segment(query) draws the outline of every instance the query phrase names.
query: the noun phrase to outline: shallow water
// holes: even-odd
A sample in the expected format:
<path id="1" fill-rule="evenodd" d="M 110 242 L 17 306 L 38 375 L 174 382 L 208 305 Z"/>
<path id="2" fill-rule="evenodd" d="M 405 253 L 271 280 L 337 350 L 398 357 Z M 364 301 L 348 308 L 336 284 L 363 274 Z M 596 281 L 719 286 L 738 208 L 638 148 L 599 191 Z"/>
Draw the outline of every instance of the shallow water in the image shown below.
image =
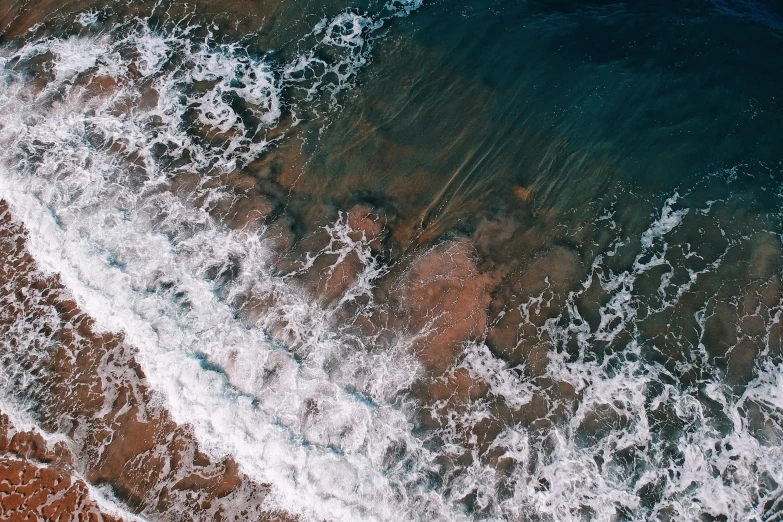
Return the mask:
<path id="1" fill-rule="evenodd" d="M 116 504 L 150 520 L 211 519 L 222 504 L 234 519 L 280 511 L 310 520 L 778 520 L 783 504 L 783 360 L 781 355 L 783 154 L 780 105 L 782 12 L 771 2 L 628 3 L 399 1 L 388 3 L 135 3 L 107 8 L 82 2 L 56 2 L 37 11 L 20 1 L 0 15 L 0 194 L 41 272 L 55 275 L 98 329 L 123 335 L 116 348 L 141 368 L 131 381 L 152 410 L 184 428 L 213 462 L 236 462 L 244 489 L 233 495 L 163 509 L 160 499 L 181 483 L 165 474 L 143 494 L 133 491 L 133 479 L 99 474 L 89 450 L 74 449 L 75 471 L 115 497 Z M 58 351 L 38 308 L 3 320 L 2 398 L 49 430 L 76 441 L 89 440 L 51 390 L 57 374 L 38 369 Z M 96 418 L 117 406 L 121 392 L 106 392 Z M 103 386 L 119 378 L 95 366 Z M 167 452 L 164 442 L 136 458 Z"/>

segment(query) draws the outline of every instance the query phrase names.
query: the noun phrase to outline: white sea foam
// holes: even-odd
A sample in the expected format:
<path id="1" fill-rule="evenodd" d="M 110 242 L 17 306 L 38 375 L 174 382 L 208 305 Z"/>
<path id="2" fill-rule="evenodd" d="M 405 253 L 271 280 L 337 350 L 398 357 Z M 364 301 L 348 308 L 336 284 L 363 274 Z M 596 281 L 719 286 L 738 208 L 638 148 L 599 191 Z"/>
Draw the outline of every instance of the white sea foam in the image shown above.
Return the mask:
<path id="1" fill-rule="evenodd" d="M 734 421 L 734 431 L 727 434 L 721 433 L 697 396 L 697 388 L 676 386 L 677 377 L 658 364 L 645 362 L 638 343 L 642 339 L 637 324 L 639 310 L 643 297 L 634 291 L 634 284 L 654 267 L 669 267 L 660 277 L 659 293 L 664 304 L 647 312 L 655 315 L 676 304 L 701 276 L 718 269 L 728 249 L 699 271 L 688 269 L 688 279 L 676 286 L 672 281 L 672 272 L 679 268 L 666 259 L 669 248 L 665 237 L 677 228 L 688 213 L 687 208 L 673 209 L 679 198 L 677 194 L 666 201 L 660 215 L 641 236 L 642 249 L 629 271 L 616 274 L 602 269 L 602 256 L 597 257 L 584 286 L 586 292 L 595 276 L 610 298 L 600 309 L 600 323 L 594 329 L 580 315 L 574 294 L 569 298 L 568 320 L 548 320 L 547 330 L 555 345 L 564 347 L 573 336 L 581 347 L 576 362 L 563 356 L 553 356 L 548 372 L 554 377 L 572 383 L 583 395 L 570 426 L 570 437 L 558 437 L 558 449 L 552 456 L 548 478 L 553 487 L 545 494 L 539 494 L 540 510 L 551 512 L 560 520 L 575 519 L 581 506 L 590 506 L 596 520 L 613 520 L 621 506 L 631 512 L 639 510 L 640 488 L 655 484 L 661 488 L 660 500 L 646 512 L 656 519 L 663 510 L 678 519 L 696 519 L 703 513 L 735 520 L 762 520 L 761 499 L 775 498 L 776 491 L 764 491 L 763 483 L 768 477 L 780 485 L 783 471 L 778 465 L 783 455 L 780 444 L 767 445 L 751 434 L 750 420 L 744 412 L 748 400 L 760 400 L 755 390 L 764 388 L 764 395 L 774 402 L 780 368 L 761 366 L 742 397 L 733 396 L 728 388 L 720 385 L 718 375 L 706 388 L 707 395 L 722 405 L 724 415 Z M 588 413 L 602 407 L 611 410 L 627 424 L 592 443 L 578 444 L 578 431 Z M 651 429 L 651 412 L 669 407 L 686 426 L 674 443 L 683 460 L 677 463 L 671 455 L 672 447 Z M 632 341 L 622 346 L 622 355 L 590 356 L 597 341 L 611 343 L 621 333 L 631 335 Z M 614 464 L 616 454 L 629 449 L 643 465 L 635 471 L 622 463 Z M 711 371 L 709 359 L 701 343 L 694 356 L 699 357 L 701 371 Z M 779 320 L 780 303 L 771 309 L 766 331 Z M 584 484 L 575 489 L 562 481 L 563 473 L 574 476 L 574 484 Z M 769 413 L 780 422 L 781 407 L 770 405 Z M 704 315 L 697 319 L 703 335 L 705 330 Z M 651 397 L 650 392 L 657 385 L 661 391 Z M 600 457 L 602 469 L 596 467 L 596 457 Z M 666 292 L 673 285 L 677 291 Z"/>
<path id="2" fill-rule="evenodd" d="M 357 239 L 344 214 L 325 228 L 330 244 L 305 260 L 304 271 L 325 254 L 340 262 L 354 255 L 364 266 L 342 298 L 325 308 L 275 269 L 274 242 L 265 231 L 229 230 L 209 215 L 210 205 L 229 195 L 219 189 L 196 188 L 193 197 L 177 196 L 165 188 L 178 172 L 199 172 L 204 181 L 248 163 L 268 149 L 264 129 L 278 125 L 285 105 L 284 87 L 294 87 L 303 93 L 302 111 L 335 110 L 340 92 L 353 86 L 357 71 L 368 63 L 372 36 L 389 19 L 350 12 L 319 22 L 310 35 L 338 56 L 328 63 L 311 47 L 287 64 L 273 65 L 235 45 L 217 45 L 209 36 L 198 40 L 186 28 L 175 32 L 153 31 L 141 22 L 104 36 L 38 40 L 0 59 L 4 69 L 0 87 L 1 146 L 0 193 L 29 231 L 28 246 L 41 268 L 56 273 L 101 328 L 125 332 L 156 396 L 178 422 L 193 424 L 199 443 L 214 456 L 232 455 L 253 479 L 274 484 L 268 503 L 320 520 L 399 520 L 524 519 L 533 513 L 552 520 L 615 520 L 630 513 L 651 520 L 666 512 L 679 519 L 696 519 L 702 512 L 735 520 L 764 520 L 760 505 L 782 492 L 763 488 L 762 481 L 783 485 L 780 420 L 783 409 L 783 369 L 763 350 L 753 376 L 740 397 L 734 396 L 711 365 L 703 338 L 714 307 L 709 301 L 692 317 L 699 337 L 690 360 L 678 362 L 680 370 L 701 366 L 709 376 L 699 385 L 685 385 L 662 363 L 645 358 L 651 342 L 640 333 L 640 321 L 671 309 L 706 276 L 718 270 L 733 242 L 712 258 L 691 245 L 676 263 L 669 240 L 688 218 L 711 215 L 720 204 L 711 200 L 696 213 L 683 206 L 688 197 L 673 193 L 637 237 L 621 236 L 611 211 L 598 219 L 619 235 L 591 264 L 580 288 L 567 296 L 564 313 L 535 328 L 550 357 L 543 384 L 496 356 L 480 338 L 468 342 L 453 368 L 486 385 L 489 392 L 461 409 L 449 409 L 445 400 L 431 407 L 443 427 L 420 436 L 405 394 L 421 371 L 408 346 L 417 332 L 397 332 L 397 336 L 365 338 L 334 319 L 349 305 L 370 316 L 375 309 L 373 285 L 387 273 L 372 254 L 368 237 Z M 549 428 L 507 423 L 482 450 L 474 427 L 495 419 L 497 404 L 523 411 L 537 397 L 546 397 L 553 420 Z M 43 90 L 34 90 L 6 64 L 51 52 L 54 78 Z M 555 296 L 548 279 L 546 289 L 519 306 L 524 326 L 549 308 Z M 752 432 L 745 408 L 753 404 L 772 420 L 763 440 Z M 579 301 L 591 290 L 604 296 L 592 324 Z M 728 432 L 719 426 L 698 395 L 709 397 L 733 426 Z M 626 248 L 640 248 L 626 269 L 609 269 L 609 261 Z M 655 416 L 665 411 L 680 432 L 666 440 Z M 238 96 L 250 109 L 258 122 L 244 121 L 227 100 Z M 389 4 L 390 16 L 405 16 L 422 3 L 396 1 Z M 640 282 L 656 276 L 657 302 L 639 292 Z M 98 82 L 103 76 L 116 80 L 100 95 L 78 80 Z M 554 396 L 550 383 L 567 383 L 574 389 L 574 399 Z M 780 323 L 782 304 L 766 316 L 767 347 L 773 326 Z M 269 304 L 256 313 L 242 307 L 252 297 Z M 561 422 L 552 413 L 558 404 L 573 405 Z M 644 506 L 645 488 L 658 491 L 654 505 Z M 474 513 L 465 513 L 463 499 L 472 496 Z M 91 13 L 78 21 L 87 27 L 94 22 Z M 187 122 L 187 111 L 194 111 L 198 125 Z M 329 107 L 317 106 L 325 92 Z M 444 471 L 440 456 L 452 459 Z"/>
<path id="3" fill-rule="evenodd" d="M 410 520 L 427 511 L 436 518 L 453 519 L 452 509 L 440 496 L 417 485 L 431 458 L 413 434 L 409 418 L 392 403 L 418 372 L 403 343 L 354 354 L 355 342 L 330 320 L 334 311 L 322 309 L 289 281 L 273 275 L 265 233 L 228 231 L 209 216 L 207 208 L 158 189 L 168 183 L 164 160 L 188 157 L 186 168 L 196 172 L 229 171 L 259 155 L 268 145 L 243 123 L 225 101 L 226 93 L 241 97 L 255 111 L 262 125 L 274 125 L 280 114 L 280 77 L 263 61 L 246 56 L 239 47 L 192 43 L 186 35 L 156 35 L 141 25 L 118 40 L 109 36 L 41 40 L 23 48 L 15 57 L 22 60 L 51 51 L 55 77 L 42 92 L 30 91 L 13 72 L 5 72 L 0 139 L 5 147 L 0 192 L 29 230 L 27 245 L 41 268 L 59 274 L 82 308 L 97 320 L 100 328 L 125 332 L 153 389 L 158 392 L 175 420 L 192 424 L 201 446 L 215 456 L 231 454 L 254 479 L 276 485 L 267 502 L 317 519 L 354 520 Z M 323 43 L 350 49 L 348 63 L 337 63 L 344 81 L 365 63 L 367 32 L 378 28 L 346 12 L 325 25 Z M 354 250 L 367 265 L 342 302 L 365 294 L 379 270 L 362 242 L 349 241 L 345 222 L 333 226 L 334 248 Z M 213 145 L 188 135 L 181 124 L 184 111 L 195 108 L 199 122 L 222 133 L 233 133 L 225 143 Z M 248 325 L 231 306 L 236 296 L 270 297 L 274 307 Z M 83 75 L 110 76 L 117 81 L 107 94 L 94 96 L 72 83 Z M 148 109 L 134 103 L 144 95 L 128 67 L 132 63 L 157 94 L 157 103 Z M 390 470 L 385 462 L 391 447 L 406 447 L 406 463 Z M 220 284 L 210 274 L 239 265 L 231 283 Z M 206 89 L 182 98 L 182 87 L 198 81 L 210 84 Z M 132 102 L 132 114 L 117 113 L 117 102 Z M 224 197 L 220 191 L 202 191 L 208 201 Z M 139 158 L 145 170 L 138 172 L 125 159 Z M 339 375 L 330 374 L 330 361 L 340 360 Z M 163 68 L 164 61 L 177 59 L 182 66 Z M 50 103 L 49 95 L 59 90 L 62 100 Z M 399 495 L 410 498 L 406 505 L 399 506 Z"/>
<path id="4" fill-rule="evenodd" d="M 633 513 L 634 519 L 658 519 L 664 515 L 680 520 L 695 520 L 704 515 L 737 520 L 767 520 L 778 508 L 773 501 L 781 495 L 783 448 L 780 443 L 783 412 L 780 402 L 782 368 L 769 347 L 780 341 L 771 334 L 780 322 L 783 299 L 764 311 L 759 305 L 753 314 L 765 318 L 763 346 L 754 374 L 741 397 L 732 393 L 713 364 L 702 341 L 712 305 L 709 299 L 693 320 L 701 335 L 698 345 L 681 344 L 681 350 L 692 350 L 692 364 L 677 364 L 678 371 L 696 370 L 711 374 L 707 380 L 695 385 L 680 385 L 677 375 L 660 363 L 646 360 L 644 344 L 650 344 L 640 330 L 642 321 L 671 310 L 701 279 L 717 272 L 731 248 L 742 248 L 743 235 L 727 240 L 725 249 L 710 259 L 695 253 L 692 245 L 670 244 L 667 239 L 689 215 L 688 208 L 676 208 L 681 196 L 676 193 L 665 201 L 653 223 L 639 235 L 641 249 L 627 271 L 614 272 L 605 266 L 605 260 L 617 255 L 620 249 L 632 247 L 634 242 L 618 234 L 618 239 L 594 260 L 580 290 L 570 293 L 564 313 L 539 327 L 539 341 L 550 347 L 547 378 L 574 386 L 576 401 L 552 395 L 496 357 L 482 343 L 466 345 L 463 359 L 456 365 L 489 385 L 489 400 L 501 399 L 510 407 L 519 409 L 539 394 L 551 399 L 550 415 L 561 399 L 575 406 L 566 423 L 557 423 L 545 431 L 506 426 L 483 455 L 474 453 L 471 464 L 453 475 L 455 499 L 472 492 L 489 519 L 525 519 L 531 512 L 557 520 L 614 520 Z M 432 411 L 447 425 L 440 435 L 445 441 L 443 454 L 464 455 L 464 432 L 493 415 L 483 398 L 461 413 Z M 537 296 L 530 297 L 518 307 L 525 325 L 554 299 L 550 284 Z M 598 284 L 605 304 L 597 306 L 598 322 L 591 323 L 583 316 L 580 298 Z M 640 293 L 635 286 L 652 274 L 658 278 L 658 305 L 650 306 L 651 296 Z M 759 437 L 747 410 L 757 404 L 768 423 Z M 732 430 L 723 429 L 714 412 L 708 411 L 700 393 L 720 405 L 720 417 L 731 421 Z M 661 413 L 668 410 L 679 430 L 665 438 L 661 433 Z M 673 261 L 668 254 L 681 248 L 681 260 L 701 262 L 696 270 Z M 505 478 L 497 472 L 496 460 L 510 459 L 515 463 Z M 656 490 L 654 502 L 648 497 Z M 612 348 L 604 355 L 603 346 Z"/>
<path id="5" fill-rule="evenodd" d="M 21 403 L 19 395 L 8 395 L 13 388 L 4 384 L 0 389 L 0 411 L 10 419 L 10 429 L 9 438 L 20 432 L 28 432 L 38 435 L 44 439 L 50 450 L 58 443 L 63 443 L 67 447 L 70 439 L 61 433 L 50 433 L 42 429 L 25 408 L 30 405 Z M 108 514 L 129 522 L 145 522 L 145 519 L 130 512 L 108 491 L 95 487 L 75 470 L 69 470 L 71 475 L 77 480 L 82 481 L 87 487 L 90 497 L 98 506 L 102 513 Z M 37 462 L 36 466 L 47 467 L 46 463 Z M 78 516 L 82 513 L 74 513 L 74 516 Z M 0 374 L 0 379 L 6 376 Z M 90 516 L 86 512 L 84 516 Z"/>

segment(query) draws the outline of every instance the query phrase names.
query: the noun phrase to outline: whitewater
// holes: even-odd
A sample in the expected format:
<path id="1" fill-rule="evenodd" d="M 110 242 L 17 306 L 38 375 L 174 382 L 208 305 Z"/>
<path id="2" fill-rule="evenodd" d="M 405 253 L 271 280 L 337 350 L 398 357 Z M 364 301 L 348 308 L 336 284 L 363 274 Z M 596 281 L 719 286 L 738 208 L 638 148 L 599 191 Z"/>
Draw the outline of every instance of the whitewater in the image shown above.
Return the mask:
<path id="1" fill-rule="evenodd" d="M 570 388 L 570 396 L 553 399 L 546 384 L 495 355 L 482 335 L 468 341 L 451 369 L 486 384 L 489 392 L 464 409 L 444 412 L 445 404 L 426 406 L 443 426 L 429 433 L 418 424 L 421 406 L 410 392 L 426 373 L 413 348 L 429 331 L 380 327 L 375 335 L 364 335 L 351 321 L 396 313 L 375 292 L 381 280 L 410 277 L 409 258 L 389 266 L 372 249 L 374 238 L 352 228 L 346 214 L 321 229 L 331 240 L 326 248 L 312 252 L 292 271 L 281 270 L 281 230 L 259 221 L 231 228 L 215 214 L 223 202 L 237 200 L 226 178 L 293 137 L 306 118 L 325 126 L 371 63 L 373 46 L 396 17 L 415 16 L 421 1 L 392 2 L 376 15 L 349 10 L 315 24 L 295 60 L 283 64 L 217 38 L 208 26 L 190 25 L 154 30 L 145 19 L 131 20 L 104 33 L 42 38 L 0 52 L 0 195 L 27 231 L 26 244 L 41 271 L 57 275 L 79 305 L 103 331 L 124 333 L 160 406 L 178 423 L 191 426 L 199 444 L 212 458 L 232 457 L 252 480 L 273 485 L 264 507 L 289 511 L 306 520 L 549 520 L 696 519 L 703 513 L 732 520 L 777 520 L 783 493 L 783 363 L 774 346 L 783 315 L 783 299 L 778 290 L 753 313 L 762 319 L 767 348 L 758 354 L 751 379 L 738 396 L 711 362 L 702 337 L 716 304 L 707 297 L 694 315 L 697 343 L 682 342 L 689 364 L 700 367 L 700 378 L 684 383 L 659 357 L 650 357 L 641 322 L 670 312 L 704 279 L 722 268 L 727 255 L 750 242 L 750 231 L 730 232 L 717 252 L 672 238 L 692 219 L 718 230 L 728 221 L 734 203 L 701 198 L 700 185 L 668 194 L 637 237 L 624 236 L 609 208 L 599 221 L 618 235 L 593 259 L 579 285 L 564 296 L 563 312 L 541 321 L 534 319 L 554 295 L 546 289 L 519 307 L 549 357 L 544 378 Z M 352 255 L 361 261 L 359 273 L 337 302 L 320 303 L 296 277 L 323 256 L 332 256 L 334 268 Z M 549 397 L 553 423 L 538 430 L 514 422 L 503 425 L 486 448 L 464 435 L 493 416 L 497 404 L 520 410 L 539 398 Z M 43 60 L 48 77 L 30 80 L 24 67 Z M 584 317 L 584 306 L 597 293 L 597 321 Z M 443 468 L 443 460 L 471 454 L 468 464 Z M 759 232 L 779 251 L 779 228 Z M 633 248 L 630 265 L 617 269 L 611 262 Z M 676 429 L 665 434 L 658 414 L 671 417 Z M 730 170 L 706 177 L 727 184 L 733 180 Z M 747 290 L 777 285 L 775 273 Z M 88 11 L 77 21 L 88 30 L 96 15 Z M 760 430 L 748 414 L 752 408 L 767 422 Z M 198 182 L 180 190 L 178 182 L 196 173 Z M 695 396 L 704 396 L 717 406 L 709 412 Z M 590 422 L 602 425 L 597 434 L 584 434 Z M 655 278 L 652 294 L 637 288 Z M 25 373 L 25 368 L 7 367 L 6 375 Z M 24 403 L 10 388 L 2 396 Z M 151 511 L 137 514 L 147 520 L 160 517 Z M 474 507 L 466 510 L 463 500 L 472 494 Z M 650 489 L 657 490 L 654 502 L 645 500 Z"/>

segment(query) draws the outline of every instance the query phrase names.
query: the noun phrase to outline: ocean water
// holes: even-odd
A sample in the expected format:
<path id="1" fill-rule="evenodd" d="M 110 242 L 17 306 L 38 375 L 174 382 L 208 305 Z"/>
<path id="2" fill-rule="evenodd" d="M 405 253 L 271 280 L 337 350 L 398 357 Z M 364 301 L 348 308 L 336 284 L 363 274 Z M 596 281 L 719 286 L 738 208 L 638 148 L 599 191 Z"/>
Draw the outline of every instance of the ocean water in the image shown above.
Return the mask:
<path id="1" fill-rule="evenodd" d="M 780 520 L 783 516 L 783 243 L 783 9 L 773 1 L 626 2 L 401 0 L 355 2 L 119 2 L 110 4 L 53 0 L 0 8 L 0 193 L 39 270 L 58 279 L 100 332 L 118 332 L 132 349 L 149 403 L 168 412 L 212 460 L 233 459 L 247 482 L 269 486 L 261 504 L 236 508 L 236 521 L 263 508 L 307 520 L 554 520 Z M 59 440 L 78 439 L 52 411 L 49 383 L 59 375 L 36 370 L 57 351 L 45 320 L 24 314 L 1 323 L 0 404 Z M 161 506 L 155 497 L 136 504 L 112 479 L 93 482 L 120 513 L 132 512 L 143 520 L 211 520 L 212 514 Z M 88 456 L 75 451 L 74 472 L 89 480 Z"/>

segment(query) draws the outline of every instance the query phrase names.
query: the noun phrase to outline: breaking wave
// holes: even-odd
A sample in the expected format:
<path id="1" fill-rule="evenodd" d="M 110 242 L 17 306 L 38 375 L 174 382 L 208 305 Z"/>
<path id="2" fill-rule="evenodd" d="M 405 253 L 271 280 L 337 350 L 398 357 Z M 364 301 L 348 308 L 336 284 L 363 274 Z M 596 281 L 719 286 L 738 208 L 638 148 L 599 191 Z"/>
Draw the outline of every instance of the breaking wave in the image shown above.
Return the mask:
<path id="1" fill-rule="evenodd" d="M 281 231 L 263 220 L 270 210 L 249 200 L 248 214 L 261 216 L 230 227 L 220 214 L 241 199 L 232 186 L 232 176 L 296 132 L 297 126 L 340 110 L 341 93 L 354 87 L 358 72 L 370 62 L 373 38 L 384 25 L 419 8 L 421 2 L 393 2 L 376 16 L 347 11 L 315 24 L 295 59 L 286 63 L 252 55 L 242 45 L 221 43 L 207 26 L 153 30 L 142 18 L 119 26 L 107 33 L 35 40 L 0 56 L 0 194 L 29 232 L 28 246 L 40 268 L 58 275 L 80 305 L 104 330 L 124 332 L 156 397 L 177 422 L 192 426 L 199 444 L 215 457 L 230 455 L 252 479 L 275 486 L 264 502 L 314 520 L 563 520 L 684 519 L 775 520 L 783 508 L 783 369 L 780 341 L 783 306 L 777 261 L 758 260 L 780 258 L 780 215 L 739 227 L 732 219 L 751 197 L 739 190 L 735 171 L 707 177 L 703 184 L 668 194 L 639 233 L 628 233 L 610 203 L 592 225 L 617 234 L 585 261 L 579 281 L 565 293 L 546 287 L 517 306 L 518 350 L 545 349 L 547 362 L 539 373 L 500 356 L 483 333 L 466 342 L 442 382 L 464 374 L 484 392 L 454 407 L 451 397 L 427 403 L 411 391 L 428 376 L 414 348 L 438 322 L 418 330 L 379 319 L 400 312 L 375 293 L 382 280 L 397 277 L 403 287 L 412 270 L 382 260 L 373 248 L 374 236 L 352 225 L 346 213 L 322 229 L 329 242 L 287 271 L 279 268 Z M 332 261 L 320 277 L 330 278 L 349 257 L 360 267 L 338 299 L 324 304 L 296 278 L 327 256 Z M 711 333 L 719 324 L 736 327 L 725 346 Z M 371 334 L 355 325 L 361 318 L 378 324 Z M 715 183 L 726 187 L 724 199 L 708 196 Z M 88 12 L 77 21 L 88 29 L 96 14 Z M 25 368 L 3 368 L 7 375 L 25 373 Z M 425 410 L 432 424 L 420 421 Z"/>

